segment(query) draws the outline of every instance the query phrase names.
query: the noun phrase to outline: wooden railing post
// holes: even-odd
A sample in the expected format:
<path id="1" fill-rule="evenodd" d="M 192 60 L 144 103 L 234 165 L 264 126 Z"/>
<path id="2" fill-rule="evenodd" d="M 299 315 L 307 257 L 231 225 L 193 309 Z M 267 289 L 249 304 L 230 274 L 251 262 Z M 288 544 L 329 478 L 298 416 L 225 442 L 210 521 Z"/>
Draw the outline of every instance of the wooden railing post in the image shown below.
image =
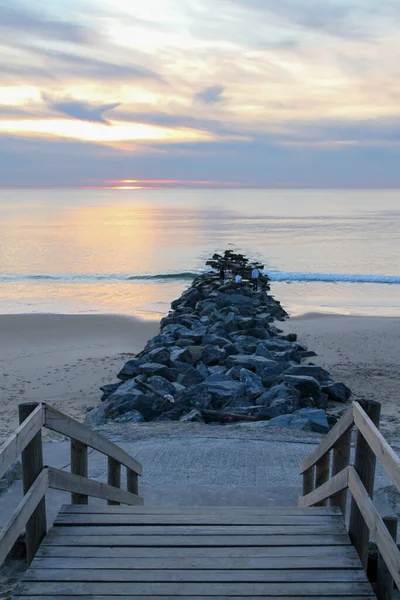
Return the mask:
<path id="1" fill-rule="evenodd" d="M 316 464 L 316 468 L 315 487 L 316 489 L 323 484 L 329 480 L 330 464 L 330 452 L 327 452 Z M 328 503 L 328 498 L 322 501 L 315 504 L 315 506 L 326 506 Z"/>
<path id="2" fill-rule="evenodd" d="M 393 579 L 380 552 L 378 550 L 377 579 L 376 595 L 378 600 L 392 600 L 393 588 Z M 383 521 L 395 543 L 397 539 L 397 531 L 398 521 L 397 517 L 383 517 Z"/>
<path id="3" fill-rule="evenodd" d="M 121 487 L 121 464 L 113 458 L 108 457 L 108 485 L 119 488 Z M 118 505 L 121 503 L 111 500 L 107 500 L 108 505 Z"/>
<path id="4" fill-rule="evenodd" d="M 139 491 L 138 490 L 138 474 L 132 470 L 128 468 L 126 469 L 127 473 L 127 491 L 132 493 L 138 495 Z"/>
<path id="5" fill-rule="evenodd" d="M 40 430 L 21 453 L 23 485 L 23 492 L 26 494 L 43 469 L 43 461 L 42 436 Z M 31 563 L 39 546 L 47 531 L 46 522 L 46 514 L 45 497 L 43 497 L 29 519 L 26 526 L 26 537 L 27 559 L 28 566 Z M 36 409 L 39 403 L 25 403 L 19 405 L 19 420 L 20 424 Z"/>
<path id="6" fill-rule="evenodd" d="M 354 467 L 358 474 L 367 492 L 371 499 L 373 498 L 376 458 L 374 453 L 367 442 L 358 430 L 355 454 Z M 366 571 L 367 566 L 369 537 L 369 530 L 354 499 L 352 498 L 349 527 L 349 535 L 359 555 L 362 565 Z M 362 400 L 358 402 L 377 428 L 379 428 L 381 406 L 379 402 Z"/>
<path id="7" fill-rule="evenodd" d="M 71 473 L 85 477 L 88 477 L 88 449 L 87 445 L 75 439 L 71 438 Z M 71 504 L 88 504 L 88 496 L 83 494 L 71 493 Z"/>
<path id="8" fill-rule="evenodd" d="M 348 466 L 350 461 L 351 443 L 351 430 L 347 430 L 338 441 L 333 448 L 332 476 L 334 476 Z M 347 489 L 345 489 L 332 497 L 330 503 L 331 506 L 339 506 L 342 512 L 344 519 L 346 514 L 347 496 Z"/>

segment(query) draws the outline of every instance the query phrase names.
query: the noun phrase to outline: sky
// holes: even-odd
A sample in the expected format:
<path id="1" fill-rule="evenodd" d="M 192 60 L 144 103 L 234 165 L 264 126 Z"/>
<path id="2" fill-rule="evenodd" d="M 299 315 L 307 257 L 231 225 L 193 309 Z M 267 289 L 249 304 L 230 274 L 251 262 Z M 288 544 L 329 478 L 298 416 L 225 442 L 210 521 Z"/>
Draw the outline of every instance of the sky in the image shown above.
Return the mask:
<path id="1" fill-rule="evenodd" d="M 344 187 L 376 188 L 400 187 L 400 1 L 394 0 L 165 0 L 0 0 L 0 187 L 81 186 L 126 188 L 157 187 Z"/>

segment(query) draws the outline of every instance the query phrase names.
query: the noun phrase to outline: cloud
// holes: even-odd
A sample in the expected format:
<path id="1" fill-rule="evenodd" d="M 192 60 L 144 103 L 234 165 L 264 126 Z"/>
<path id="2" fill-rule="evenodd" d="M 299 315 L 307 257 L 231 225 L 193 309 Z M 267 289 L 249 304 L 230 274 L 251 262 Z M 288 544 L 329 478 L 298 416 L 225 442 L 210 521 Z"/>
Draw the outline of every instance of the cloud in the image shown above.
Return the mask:
<path id="1" fill-rule="evenodd" d="M 220 103 L 223 100 L 222 95 L 224 88 L 222 85 L 215 85 L 206 88 L 200 92 L 196 94 L 195 98 L 206 104 L 212 105 Z"/>
<path id="2" fill-rule="evenodd" d="M 161 76 L 153 70 L 139 65 L 129 64 L 123 64 L 90 57 L 68 52 L 62 52 L 54 50 L 36 49 L 30 49 L 37 55 L 50 60 L 50 66 L 54 68 L 58 75 L 67 74 L 73 75 L 76 77 L 85 77 L 98 78 L 104 80 L 122 79 L 141 80 L 152 79 L 160 82 L 163 81 Z"/>
<path id="3" fill-rule="evenodd" d="M 48 40 L 73 42 L 81 44 L 86 44 L 92 42 L 94 32 L 89 28 L 79 24 L 50 18 L 45 15 L 33 10 L 13 4 L 7 0 L 7 2 L 0 2 L 0 33 L 8 35 L 22 34 L 25 37 L 37 37 Z"/>
<path id="4" fill-rule="evenodd" d="M 369 17 L 375 12 L 372 4 L 355 0 L 327 0 L 322 3 L 318 0 L 270 0 L 222 0 L 248 10 L 255 10 L 270 15 L 274 15 L 282 20 L 287 24 L 347 39 L 358 38 L 368 38 L 373 37 L 373 31 L 374 23 L 369 23 Z"/>
<path id="5" fill-rule="evenodd" d="M 79 120 L 102 123 L 108 124 L 108 121 L 104 118 L 103 114 L 114 109 L 120 105 L 120 103 L 102 104 L 93 104 L 83 101 L 71 99 L 64 99 L 66 100 L 51 101 L 49 103 L 50 108 Z M 47 100 L 45 94 L 43 99 Z"/>

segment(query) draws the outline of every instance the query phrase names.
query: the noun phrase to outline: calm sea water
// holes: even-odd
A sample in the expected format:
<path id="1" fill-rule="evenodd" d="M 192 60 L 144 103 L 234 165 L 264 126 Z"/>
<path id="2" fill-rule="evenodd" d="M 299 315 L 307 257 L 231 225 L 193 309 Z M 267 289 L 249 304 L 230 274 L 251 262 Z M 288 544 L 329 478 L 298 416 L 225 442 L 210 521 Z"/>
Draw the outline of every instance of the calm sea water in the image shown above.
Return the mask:
<path id="1" fill-rule="evenodd" d="M 205 261 L 213 252 L 232 248 L 264 262 L 266 270 L 274 281 L 272 291 L 292 315 L 311 311 L 375 315 L 400 315 L 400 191 L 248 190 L 171 190 L 165 191 L 111 190 L 4 190 L 0 192 L 0 313 L 50 312 L 55 313 L 116 313 L 158 318 L 168 311 L 170 302 L 189 285 L 192 274 L 203 271 Z"/>

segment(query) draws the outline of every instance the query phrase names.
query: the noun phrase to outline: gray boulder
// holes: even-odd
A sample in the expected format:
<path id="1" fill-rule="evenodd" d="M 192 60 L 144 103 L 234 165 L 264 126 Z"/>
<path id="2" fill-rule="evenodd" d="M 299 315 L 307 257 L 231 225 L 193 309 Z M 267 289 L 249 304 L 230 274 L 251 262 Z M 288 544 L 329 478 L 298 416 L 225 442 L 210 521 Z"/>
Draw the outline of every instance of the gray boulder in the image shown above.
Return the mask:
<path id="1" fill-rule="evenodd" d="M 216 365 L 222 362 L 226 358 L 226 353 L 224 349 L 216 346 L 208 345 L 203 348 L 202 358 L 202 362 L 206 365 Z"/>
<path id="2" fill-rule="evenodd" d="M 314 377 L 308 376 L 304 376 L 284 375 L 284 382 L 290 387 L 297 389 L 302 397 L 311 397 L 317 401 L 321 398 L 321 388 L 319 383 Z"/>
<path id="3" fill-rule="evenodd" d="M 257 344 L 256 348 L 255 353 L 257 356 L 261 356 L 270 360 L 274 360 L 274 356 L 272 352 L 267 348 L 265 344 L 261 342 Z"/>
<path id="4" fill-rule="evenodd" d="M 241 382 L 234 381 L 225 375 L 220 375 L 211 375 L 204 383 L 209 394 L 218 402 L 218 406 L 222 403 L 230 402 L 235 396 L 244 395 L 245 387 Z"/>
<path id="5" fill-rule="evenodd" d="M 203 336 L 202 343 L 205 345 L 210 345 L 219 347 L 223 347 L 230 343 L 230 340 L 224 337 L 216 335 L 217 334 L 207 334 Z"/>
<path id="6" fill-rule="evenodd" d="M 261 377 L 260 377 L 247 369 L 241 367 L 239 375 L 239 380 L 244 384 L 246 397 L 253 400 L 261 395 L 265 391 Z"/>
<path id="7" fill-rule="evenodd" d="M 314 409 L 305 408 L 298 410 L 291 414 L 280 415 L 272 419 L 265 423 L 265 427 L 274 426 L 292 428 L 308 431 L 312 431 L 325 434 L 330 430 L 325 411 L 321 409 Z"/>
<path id="8" fill-rule="evenodd" d="M 197 369 L 193 367 L 189 367 L 185 372 L 178 375 L 177 381 L 182 385 L 186 387 L 197 384 L 203 381 L 204 378 Z"/>
<path id="9" fill-rule="evenodd" d="M 263 407 L 259 415 L 265 418 L 271 418 L 283 414 L 291 413 L 300 408 L 300 395 L 297 390 L 289 388 L 283 383 L 273 387 L 269 390 L 265 392 L 255 400 L 256 404 Z"/>
<path id="10" fill-rule="evenodd" d="M 102 394 L 101 400 L 102 402 L 108 399 L 122 384 L 122 382 L 118 382 L 118 383 L 111 384 L 107 384 L 101 387 L 100 390 L 103 391 L 103 396 Z"/>
<path id="11" fill-rule="evenodd" d="M 211 402 L 212 398 L 207 386 L 203 382 L 196 385 L 187 388 L 177 396 L 176 401 L 181 407 L 197 407 L 201 408 L 206 409 L 212 408 Z"/>
<path id="12" fill-rule="evenodd" d="M 263 369 L 269 366 L 272 361 L 268 359 L 261 356 L 241 354 L 242 355 L 237 355 L 229 356 L 226 362 L 228 368 L 236 366 L 244 367 L 257 373 L 261 373 Z"/>
<path id="13" fill-rule="evenodd" d="M 325 385 L 331 382 L 331 377 L 328 371 L 319 366 L 313 365 L 296 365 L 289 368 L 286 372 L 287 375 L 300 376 L 309 376 L 315 379 L 321 384 Z"/>
<path id="14" fill-rule="evenodd" d="M 266 361 L 263 366 L 259 371 L 262 380 L 265 387 L 269 387 L 275 383 L 282 378 L 286 363 L 266 359 Z"/>
<path id="15" fill-rule="evenodd" d="M 140 365 L 139 368 L 140 373 L 142 373 L 151 377 L 151 376 L 156 375 L 165 368 L 165 365 L 159 363 L 155 363 L 147 362 L 145 363 Z"/>
<path id="16" fill-rule="evenodd" d="M 167 364 L 169 360 L 170 354 L 168 350 L 168 349 L 161 347 L 160 348 L 156 348 L 152 350 L 148 353 L 146 358 L 147 358 L 146 362 L 150 362 L 163 364 Z"/>
<path id="17" fill-rule="evenodd" d="M 163 377 L 161 376 L 152 376 L 147 380 L 147 384 L 163 395 L 175 395 L 176 391 L 172 383 Z"/>
<path id="18" fill-rule="evenodd" d="M 170 353 L 170 364 L 172 367 L 172 362 L 176 362 L 187 363 L 191 365 L 193 364 L 193 360 L 191 352 L 186 348 L 173 348 Z"/>
<path id="19" fill-rule="evenodd" d="M 197 362 L 196 369 L 200 374 L 202 378 L 202 379 L 206 379 L 209 375 L 209 372 L 206 366 L 203 362 Z"/>
<path id="20" fill-rule="evenodd" d="M 175 338 L 170 335 L 162 333 L 154 337 L 146 344 L 145 351 L 147 352 L 152 349 L 162 347 L 162 348 L 174 346 L 176 342 Z"/>
<path id="21" fill-rule="evenodd" d="M 117 378 L 122 381 L 126 381 L 140 374 L 141 372 L 139 368 L 140 366 L 146 360 L 138 358 L 134 358 L 126 362 L 119 373 L 117 374 Z"/>
<path id="22" fill-rule="evenodd" d="M 346 402 L 350 398 L 352 393 L 350 389 L 343 383 L 337 382 L 338 383 L 333 383 L 326 385 L 322 387 L 322 391 L 327 394 L 328 398 L 334 401 L 341 402 Z"/>

